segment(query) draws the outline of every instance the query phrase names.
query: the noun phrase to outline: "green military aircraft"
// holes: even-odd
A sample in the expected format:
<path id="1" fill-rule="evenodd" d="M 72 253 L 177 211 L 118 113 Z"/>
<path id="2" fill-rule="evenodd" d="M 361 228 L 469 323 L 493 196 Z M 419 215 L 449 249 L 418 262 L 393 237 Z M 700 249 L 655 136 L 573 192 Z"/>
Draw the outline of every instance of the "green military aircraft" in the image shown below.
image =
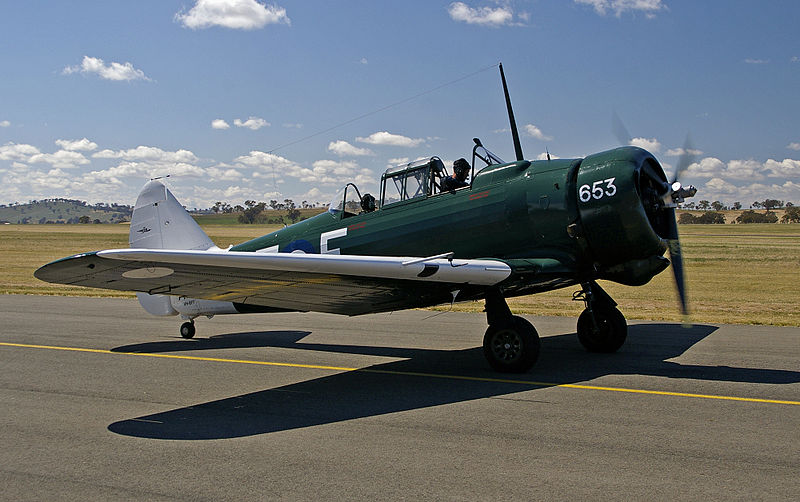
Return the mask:
<path id="1" fill-rule="evenodd" d="M 669 250 L 682 310 L 686 314 L 686 298 L 675 214 L 676 203 L 695 193 L 694 187 L 683 187 L 674 179 L 670 183 L 656 158 L 642 148 L 622 147 L 580 159 L 524 161 L 503 71 L 500 67 L 516 156 L 515 162 L 504 162 L 474 138 L 469 184 L 461 188 L 446 190 L 447 169 L 437 156 L 386 170 L 381 177 L 379 198 L 363 193 L 350 182 L 332 200 L 327 212 L 266 235 L 225 249 L 217 248 L 165 186 L 157 180 L 149 181 L 138 196 L 131 222 L 129 248 L 89 252 L 57 260 L 36 270 L 35 277 L 50 282 L 136 292 L 144 309 L 154 315 L 182 315 L 181 335 L 187 339 L 195 335 L 194 318 L 219 314 L 309 311 L 356 315 L 446 304 L 457 301 L 484 300 L 488 326 L 483 340 L 484 354 L 493 369 L 505 372 L 529 371 L 539 356 L 539 336 L 526 319 L 512 314 L 504 298 L 581 285 L 572 296 L 587 306 L 578 319 L 577 336 L 588 351 L 613 353 L 624 344 L 627 324 L 613 299 L 595 282 L 599 279 L 640 286 L 668 267 L 671 261 L 662 255 Z"/>

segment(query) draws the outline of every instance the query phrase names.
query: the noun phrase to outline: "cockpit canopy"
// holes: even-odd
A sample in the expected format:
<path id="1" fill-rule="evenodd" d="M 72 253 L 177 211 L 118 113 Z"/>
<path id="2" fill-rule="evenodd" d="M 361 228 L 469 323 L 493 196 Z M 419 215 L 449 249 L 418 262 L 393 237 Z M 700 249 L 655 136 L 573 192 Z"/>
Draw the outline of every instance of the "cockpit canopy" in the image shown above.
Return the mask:
<path id="1" fill-rule="evenodd" d="M 439 157 L 432 157 L 428 159 L 422 159 L 404 165 L 388 168 L 381 177 L 381 207 L 387 205 L 420 197 L 424 197 L 437 193 L 441 190 L 441 179 L 447 175 L 443 163 Z"/>
<path id="2" fill-rule="evenodd" d="M 332 215 L 344 218 L 375 210 L 386 206 L 423 198 L 442 193 L 442 180 L 449 175 L 440 157 L 433 156 L 427 159 L 420 159 L 406 164 L 388 168 L 381 176 L 380 204 L 376 204 L 375 198 L 369 194 L 362 195 L 353 183 L 349 183 L 336 193 L 330 204 L 328 210 Z M 470 180 L 474 179 L 476 158 L 483 161 L 486 166 L 504 163 L 501 159 L 485 148 L 476 137 L 472 155 L 472 169 Z"/>
<path id="3" fill-rule="evenodd" d="M 370 212 L 376 209 L 375 200 L 373 196 L 367 193 L 362 196 L 356 185 L 352 183 L 348 183 L 335 194 L 329 205 L 328 212 L 335 216 L 339 215 L 343 218 L 357 215 L 366 212 Z"/>

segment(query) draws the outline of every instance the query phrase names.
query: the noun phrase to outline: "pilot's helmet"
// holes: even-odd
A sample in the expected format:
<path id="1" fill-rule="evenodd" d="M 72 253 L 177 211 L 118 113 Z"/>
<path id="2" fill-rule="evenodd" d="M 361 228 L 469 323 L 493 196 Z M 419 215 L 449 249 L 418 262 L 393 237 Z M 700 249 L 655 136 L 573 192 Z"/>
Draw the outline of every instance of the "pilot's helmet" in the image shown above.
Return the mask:
<path id="1" fill-rule="evenodd" d="M 373 212 L 376 208 L 376 204 L 375 197 L 368 193 L 365 193 L 361 200 L 361 207 L 364 212 Z"/>
<path id="2" fill-rule="evenodd" d="M 459 159 L 455 161 L 453 165 L 454 173 L 459 176 L 464 176 L 470 171 L 470 166 L 468 162 L 463 158 L 459 158 Z"/>

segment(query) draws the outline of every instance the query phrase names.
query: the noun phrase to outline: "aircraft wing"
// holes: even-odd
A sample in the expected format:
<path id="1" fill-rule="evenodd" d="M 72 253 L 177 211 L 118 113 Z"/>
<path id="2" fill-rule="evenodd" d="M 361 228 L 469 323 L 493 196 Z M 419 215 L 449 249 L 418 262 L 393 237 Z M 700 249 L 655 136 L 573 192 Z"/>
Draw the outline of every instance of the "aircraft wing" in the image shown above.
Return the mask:
<path id="1" fill-rule="evenodd" d="M 453 292 L 458 290 L 458 300 L 480 297 L 486 287 L 500 283 L 512 275 L 512 267 L 502 260 L 488 259 L 449 260 L 424 258 L 288 253 L 272 253 L 147 249 L 114 249 L 76 255 L 47 264 L 34 272 L 37 278 L 49 282 L 117 290 L 171 295 L 232 302 L 300 311 L 313 311 L 352 315 L 395 310 L 447 303 L 453 300 Z"/>

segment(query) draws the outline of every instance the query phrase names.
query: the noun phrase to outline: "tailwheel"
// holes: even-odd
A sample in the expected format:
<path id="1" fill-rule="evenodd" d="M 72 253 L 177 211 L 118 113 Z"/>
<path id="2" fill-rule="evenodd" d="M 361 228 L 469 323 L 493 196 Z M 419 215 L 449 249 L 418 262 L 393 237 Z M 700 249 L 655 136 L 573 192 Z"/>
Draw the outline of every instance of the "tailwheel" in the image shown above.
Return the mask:
<path id="1" fill-rule="evenodd" d="M 508 321 L 501 324 L 494 324 L 489 326 L 484 336 L 483 345 L 484 354 L 491 367 L 495 370 L 501 372 L 521 373 L 529 370 L 537 360 L 540 350 L 540 343 L 538 334 L 533 325 L 522 317 L 512 316 Z"/>
<path id="2" fill-rule="evenodd" d="M 577 332 L 579 341 L 589 352 L 612 353 L 617 351 L 625 342 L 627 335 L 627 325 L 624 316 L 617 308 L 610 306 L 596 306 L 592 309 L 585 309 L 578 318 L 577 325 Z"/>
<path id="3" fill-rule="evenodd" d="M 190 339 L 194 337 L 196 331 L 193 321 L 189 321 L 183 323 L 180 328 L 180 334 L 182 338 Z"/>

